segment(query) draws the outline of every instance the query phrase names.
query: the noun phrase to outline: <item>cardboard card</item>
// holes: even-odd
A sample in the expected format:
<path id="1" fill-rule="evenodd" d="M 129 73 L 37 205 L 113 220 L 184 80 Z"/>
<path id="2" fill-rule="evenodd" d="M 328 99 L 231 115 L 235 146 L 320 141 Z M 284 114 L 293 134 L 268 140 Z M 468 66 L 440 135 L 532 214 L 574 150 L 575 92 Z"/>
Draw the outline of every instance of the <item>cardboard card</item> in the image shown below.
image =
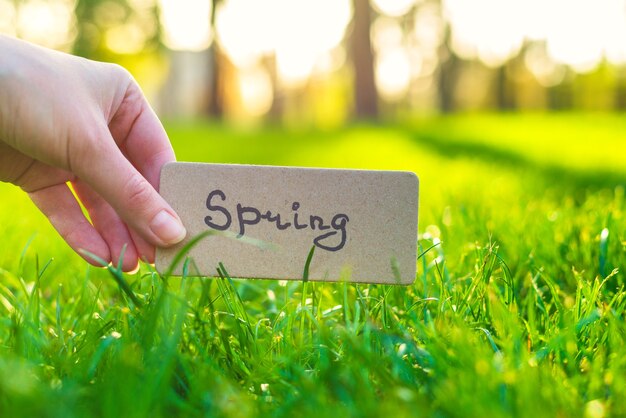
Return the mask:
<path id="1" fill-rule="evenodd" d="M 208 234 L 189 250 L 189 275 L 215 276 L 220 262 L 231 277 L 302 280 L 307 257 L 314 246 L 313 256 L 308 267 L 308 279 L 316 281 L 348 281 L 365 283 L 410 284 L 415 280 L 418 206 L 418 177 L 412 172 L 355 170 L 188 163 L 170 163 L 163 167 L 161 174 L 160 193 L 179 215 L 188 231 L 187 239 L 172 248 L 156 250 L 156 269 L 162 273 L 169 271 L 176 256 L 198 234 Z M 172 269 L 173 275 L 181 275 L 183 262 Z"/>

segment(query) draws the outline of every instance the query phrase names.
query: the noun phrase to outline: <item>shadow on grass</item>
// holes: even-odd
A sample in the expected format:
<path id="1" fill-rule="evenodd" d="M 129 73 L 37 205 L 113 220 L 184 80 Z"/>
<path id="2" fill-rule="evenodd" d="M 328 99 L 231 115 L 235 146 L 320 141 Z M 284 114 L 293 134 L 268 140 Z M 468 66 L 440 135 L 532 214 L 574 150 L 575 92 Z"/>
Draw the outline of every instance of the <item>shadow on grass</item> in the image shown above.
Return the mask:
<path id="1" fill-rule="evenodd" d="M 533 173 L 542 179 L 548 186 L 559 187 L 565 190 L 580 189 L 589 189 L 612 188 L 618 186 L 626 186 L 626 164 L 624 173 L 606 170 L 578 170 L 554 164 L 543 164 L 512 151 L 495 148 L 486 144 L 475 143 L 472 139 L 452 140 L 443 141 L 435 136 L 410 130 L 406 134 L 416 143 L 432 152 L 448 158 L 472 158 L 486 162 L 490 162 L 508 168 Z M 556 160 L 559 156 L 554 156 Z"/>

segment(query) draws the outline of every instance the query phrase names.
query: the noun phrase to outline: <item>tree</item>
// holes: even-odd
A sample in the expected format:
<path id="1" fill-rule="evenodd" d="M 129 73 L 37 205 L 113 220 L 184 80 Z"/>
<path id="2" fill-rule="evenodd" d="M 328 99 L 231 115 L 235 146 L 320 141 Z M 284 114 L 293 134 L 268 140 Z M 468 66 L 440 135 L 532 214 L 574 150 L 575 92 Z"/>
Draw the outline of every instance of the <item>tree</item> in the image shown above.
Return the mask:
<path id="1" fill-rule="evenodd" d="M 354 73 L 355 115 L 357 119 L 374 119 L 378 117 L 378 97 L 374 74 L 374 59 L 372 49 L 370 36 L 371 20 L 371 9 L 369 0 L 353 0 L 354 9 L 353 28 L 351 39 L 351 54 Z"/>
<path id="2" fill-rule="evenodd" d="M 215 37 L 216 33 L 216 13 L 218 4 L 221 0 L 213 0 L 211 5 L 210 26 L 213 36 L 213 41 L 208 51 L 210 60 L 209 89 L 209 99 L 207 105 L 207 112 L 210 117 L 214 119 L 222 119 L 224 111 L 224 103 L 223 90 L 221 76 L 221 72 L 222 62 L 224 58 L 221 50 Z"/>
<path id="3" fill-rule="evenodd" d="M 450 46 L 451 31 L 450 27 L 446 24 L 444 39 L 439 48 L 439 58 L 440 62 L 437 74 L 437 89 L 439 105 L 439 110 L 443 113 L 450 113 L 454 111 L 456 107 L 454 94 L 459 71 L 460 71 L 460 60 L 452 50 Z"/>

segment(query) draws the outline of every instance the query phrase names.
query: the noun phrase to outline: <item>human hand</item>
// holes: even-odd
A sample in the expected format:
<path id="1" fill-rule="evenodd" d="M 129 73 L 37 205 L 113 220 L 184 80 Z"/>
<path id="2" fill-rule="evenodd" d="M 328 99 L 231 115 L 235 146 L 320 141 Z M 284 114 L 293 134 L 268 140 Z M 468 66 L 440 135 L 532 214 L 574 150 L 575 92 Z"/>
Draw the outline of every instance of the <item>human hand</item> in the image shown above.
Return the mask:
<path id="1" fill-rule="evenodd" d="M 175 160 L 174 152 L 162 126 L 130 74 L 119 66 L 96 62 L 50 50 L 0 35 L 0 181 L 13 183 L 24 190 L 70 246 L 92 264 L 96 264 L 83 250 L 90 252 L 107 261 L 118 263 L 123 246 L 127 245 L 123 262 L 124 271 L 135 270 L 139 258 L 153 263 L 155 246 L 165 247 L 181 241 L 186 232 L 178 216 L 157 192 L 160 169 L 166 163 Z M 89 214 L 91 224 L 84 216 L 69 183 Z"/>

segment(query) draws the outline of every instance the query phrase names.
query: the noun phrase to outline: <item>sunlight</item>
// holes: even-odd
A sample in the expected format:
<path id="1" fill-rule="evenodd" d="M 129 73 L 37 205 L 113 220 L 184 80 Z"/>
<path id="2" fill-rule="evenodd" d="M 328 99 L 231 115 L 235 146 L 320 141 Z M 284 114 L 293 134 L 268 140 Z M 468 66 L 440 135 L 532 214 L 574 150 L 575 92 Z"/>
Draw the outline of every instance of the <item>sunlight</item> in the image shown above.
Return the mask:
<path id="1" fill-rule="evenodd" d="M 21 38 L 50 48 L 65 49 L 72 42 L 74 16 L 73 13 L 74 2 L 69 0 L 45 1 L 41 0 L 33 0 L 20 3 L 17 10 L 16 32 Z"/>
<path id="2" fill-rule="evenodd" d="M 607 7 L 599 7 L 591 0 L 554 0 L 549 6 L 548 12 L 554 19 L 558 16 L 559 26 L 554 25 L 548 26 L 547 41 L 548 53 L 555 61 L 567 64 L 579 72 L 587 72 L 596 67 L 603 57 L 603 44 L 606 33 L 606 18 Z"/>
<path id="3" fill-rule="evenodd" d="M 567 65 L 577 72 L 587 72 L 593 70 L 605 58 L 614 64 L 626 63 L 626 0 L 609 0 L 599 3 L 592 0 L 478 0 L 474 2 L 459 0 L 444 0 L 443 4 L 446 17 L 450 23 L 452 31 L 452 45 L 455 52 L 464 59 L 479 59 L 489 66 L 498 66 L 518 53 L 525 40 L 546 42 L 548 58 L 558 63 Z"/>
<path id="4" fill-rule="evenodd" d="M 607 31 L 606 44 L 604 45 L 606 58 L 612 63 L 616 65 L 621 65 L 626 64 L 626 1 L 620 0 L 612 0 L 607 2 L 611 10 L 607 12 L 606 21 L 608 27 Z"/>
<path id="5" fill-rule="evenodd" d="M 11 35 L 15 35 L 15 25 L 16 13 L 14 5 L 8 0 L 0 0 L 0 33 Z"/>
<path id="6" fill-rule="evenodd" d="M 387 100 L 394 101 L 402 98 L 408 90 L 411 79 L 411 64 L 407 50 L 399 46 L 381 51 L 378 55 L 375 69 L 376 83 L 379 89 L 380 95 Z"/>
<path id="7" fill-rule="evenodd" d="M 397 17 L 401 16 L 407 13 L 415 4 L 420 2 L 415 0 L 373 0 L 372 2 L 375 9 L 382 13 L 388 16 Z"/>
<path id="8" fill-rule="evenodd" d="M 407 93 L 410 83 L 412 74 L 420 73 L 422 56 L 418 49 L 409 54 L 407 50 L 405 37 L 402 28 L 396 18 L 380 16 L 373 23 L 371 32 L 372 42 L 376 53 L 375 74 L 376 84 L 382 97 L 390 101 L 401 99 Z"/>
<path id="9" fill-rule="evenodd" d="M 626 0 L 476 0 L 469 2 L 465 0 L 372 0 L 373 16 L 370 39 L 376 53 L 375 72 L 381 93 L 387 100 L 396 100 L 406 94 L 409 85 L 420 78 L 433 76 L 442 57 L 443 41 L 463 60 L 478 60 L 487 66 L 497 68 L 519 54 L 526 67 L 544 88 L 562 83 L 569 69 L 581 74 L 593 71 L 603 62 L 618 66 L 626 64 Z M 217 9 L 215 36 L 224 52 L 239 71 L 251 71 L 265 60 L 275 66 L 277 85 L 291 89 L 302 88 L 313 76 L 333 73 L 344 67 L 351 54 L 346 35 L 353 17 L 352 0 L 221 0 Z M 76 34 L 74 10 L 77 0 L 0 0 L 0 33 L 16 36 L 47 47 L 69 51 Z M 164 45 L 173 50 L 202 51 L 210 46 L 214 35 L 210 26 L 212 0 L 129 0 L 128 4 L 136 12 L 158 6 Z M 125 16 L 125 8 L 116 2 L 104 1 L 96 4 L 95 21 L 101 28 L 100 38 L 104 46 L 115 53 L 131 55 L 141 53 L 154 33 L 144 23 L 153 16 L 141 19 Z"/>
<path id="10" fill-rule="evenodd" d="M 273 0 L 261 3 L 253 0 L 226 0 L 218 10 L 217 31 L 219 42 L 235 65 L 242 68 L 252 65 L 264 56 L 275 54 L 278 75 L 282 83 L 291 86 L 301 85 L 312 74 L 318 61 L 327 59 L 328 53 L 339 45 L 343 39 L 346 28 L 351 18 L 351 4 L 349 0 L 323 0 L 319 1 L 305 0 Z"/>
<path id="11" fill-rule="evenodd" d="M 562 82 L 565 76 L 566 72 L 565 66 L 554 61 L 547 53 L 545 46 L 541 45 L 531 45 L 526 52 L 524 56 L 524 61 L 527 68 L 535 77 L 540 84 L 545 87 L 552 87 Z"/>
<path id="12" fill-rule="evenodd" d="M 160 10 L 160 16 L 164 34 L 164 42 L 167 47 L 174 50 L 180 50 L 199 51 L 208 48 L 212 40 L 209 24 L 211 15 L 211 0 L 159 0 Z"/>
<path id="13" fill-rule="evenodd" d="M 582 0 L 572 1 L 560 0 L 553 3 L 552 17 L 560 19 L 558 26 L 552 24 L 547 34 L 548 53 L 557 61 L 569 65 L 578 72 L 587 72 L 592 70 L 605 58 L 614 64 L 620 65 L 626 62 L 626 45 L 624 41 L 626 37 L 626 0 L 608 0 L 603 2 L 601 7 L 591 0 Z"/>
<path id="14" fill-rule="evenodd" d="M 256 117 L 261 116 L 269 111 L 273 100 L 272 84 L 267 72 L 260 68 L 256 67 L 241 72 L 239 76 L 239 86 L 240 94 L 244 110 L 251 116 Z"/>
<path id="15" fill-rule="evenodd" d="M 260 2 L 252 0 L 228 0 L 221 2 L 217 10 L 216 30 L 219 43 L 234 64 L 240 68 L 246 67 L 254 64 L 258 59 L 272 50 L 273 46 L 276 28 L 274 22 L 275 0 L 269 0 L 265 2 Z"/>
<path id="16" fill-rule="evenodd" d="M 626 61 L 626 0 L 607 0 L 599 4 L 591 0 L 478 0 L 471 2 L 460 0 L 442 0 L 441 9 L 451 28 L 451 44 L 454 51 L 463 59 L 478 59 L 488 66 L 497 67 L 518 53 L 525 41 L 545 41 L 550 59 L 569 66 L 579 72 L 586 72 L 596 67 L 604 57 L 616 65 Z M 352 16 L 351 0 L 270 0 L 263 2 L 251 0 L 223 0 L 218 8 L 217 29 L 219 41 L 233 62 L 240 68 L 252 65 L 264 56 L 275 54 L 279 79 L 287 85 L 299 85 L 319 67 L 317 63 L 342 41 Z M 166 45 L 174 49 L 200 50 L 207 47 L 211 40 L 208 22 L 210 11 L 210 0 L 190 1 L 160 0 Z M 437 5 L 419 0 L 373 0 L 372 5 L 381 15 L 377 20 L 396 19 L 415 9 L 415 36 L 420 48 L 436 48 L 443 40 L 443 26 Z M 373 35 L 399 36 L 390 32 L 376 35 L 373 27 Z"/>
<path id="17" fill-rule="evenodd" d="M 331 50 L 327 51 L 318 58 L 314 71 L 316 73 L 323 74 L 327 74 L 332 73 L 341 69 L 343 65 L 345 65 L 347 58 L 346 48 L 341 44 Z"/>
<path id="18" fill-rule="evenodd" d="M 413 35 L 421 48 L 433 51 L 439 47 L 443 41 L 445 32 L 445 23 L 441 16 L 441 11 L 439 6 L 434 4 L 429 3 L 422 6 L 416 11 L 414 19 Z"/>
<path id="19" fill-rule="evenodd" d="M 383 51 L 388 48 L 401 45 L 403 43 L 404 39 L 403 29 L 397 20 L 387 17 L 378 17 L 373 23 L 371 31 L 372 43 L 376 51 Z"/>
<path id="20" fill-rule="evenodd" d="M 279 0 L 278 4 L 281 17 L 276 23 L 279 30 L 275 39 L 276 54 L 279 77 L 288 84 L 297 85 L 305 81 L 312 73 L 316 62 L 322 58 L 326 53 L 340 44 L 343 38 L 347 26 L 351 18 L 351 2 L 347 0 L 321 0 L 317 1 L 305 0 Z"/>
<path id="21" fill-rule="evenodd" d="M 477 0 L 473 2 L 469 2 L 462 0 L 443 0 L 444 12 L 451 25 L 452 31 L 452 47 L 459 56 L 465 59 L 473 59 L 477 58 L 487 65 L 494 67 L 499 66 L 517 53 L 521 47 L 524 40 L 523 22 L 519 18 L 520 1 L 514 0 Z"/>

